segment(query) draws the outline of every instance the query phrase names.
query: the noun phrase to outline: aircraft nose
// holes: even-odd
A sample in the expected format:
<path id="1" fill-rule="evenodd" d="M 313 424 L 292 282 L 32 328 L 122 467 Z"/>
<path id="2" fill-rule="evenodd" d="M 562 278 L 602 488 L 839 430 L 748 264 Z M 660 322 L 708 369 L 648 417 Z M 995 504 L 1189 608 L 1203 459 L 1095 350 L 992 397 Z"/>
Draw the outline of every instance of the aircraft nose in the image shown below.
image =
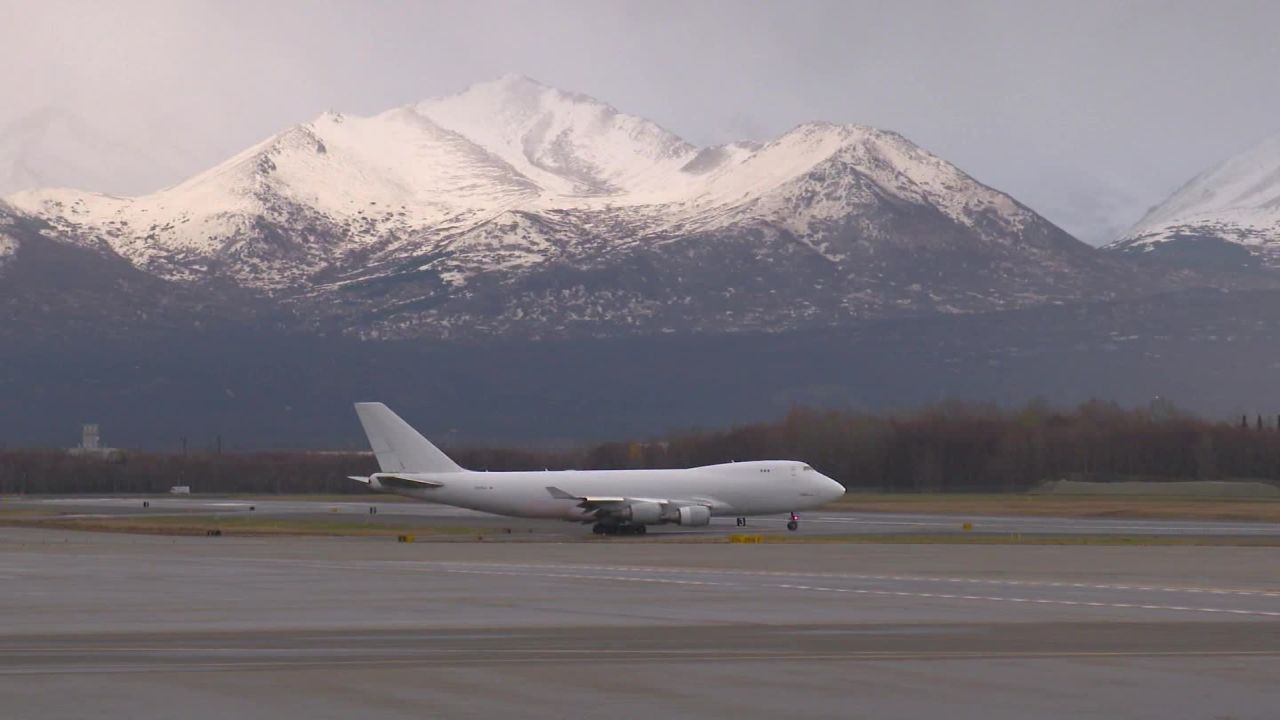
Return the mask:
<path id="1" fill-rule="evenodd" d="M 832 502 L 842 497 L 846 492 L 846 488 L 838 482 L 830 478 L 824 476 L 825 484 L 823 489 L 827 502 Z"/>

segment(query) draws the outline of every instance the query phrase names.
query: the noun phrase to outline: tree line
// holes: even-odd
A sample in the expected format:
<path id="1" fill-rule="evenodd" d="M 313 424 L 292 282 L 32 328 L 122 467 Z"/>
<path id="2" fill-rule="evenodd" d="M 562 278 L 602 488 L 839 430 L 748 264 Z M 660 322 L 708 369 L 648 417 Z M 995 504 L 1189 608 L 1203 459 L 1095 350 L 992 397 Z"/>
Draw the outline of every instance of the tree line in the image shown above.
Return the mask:
<path id="1" fill-rule="evenodd" d="M 1162 403 L 1132 410 L 1099 401 L 1064 410 L 1038 401 L 1017 409 L 952 401 L 901 414 L 875 414 L 797 407 L 778 421 L 744 425 L 717 431 L 689 430 L 645 441 L 609 442 L 576 449 L 545 451 L 511 448 L 452 448 L 449 453 L 464 467 L 477 470 L 671 468 L 760 459 L 801 459 L 850 488 L 891 492 L 1011 492 L 1027 490 L 1044 481 L 1064 478 L 1100 481 L 1136 480 L 1245 479 L 1280 482 L 1280 430 L 1265 418 L 1245 418 L 1240 422 L 1211 422 Z M 77 456 L 53 450 L 11 450 L 0 452 L 0 494 L 47 493 L 161 493 L 176 485 L 188 485 L 194 493 L 362 493 L 363 487 L 346 479 L 347 475 L 366 475 L 378 469 L 369 454 L 297 452 L 164 454 L 128 452 L 113 458 Z"/>

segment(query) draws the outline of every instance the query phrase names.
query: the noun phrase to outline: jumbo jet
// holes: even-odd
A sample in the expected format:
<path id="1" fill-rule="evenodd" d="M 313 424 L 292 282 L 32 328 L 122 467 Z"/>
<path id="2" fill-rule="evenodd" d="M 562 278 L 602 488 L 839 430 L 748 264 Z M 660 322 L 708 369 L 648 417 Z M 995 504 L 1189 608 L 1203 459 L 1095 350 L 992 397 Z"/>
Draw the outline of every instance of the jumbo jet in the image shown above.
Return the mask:
<path id="1" fill-rule="evenodd" d="M 830 502 L 844 495 L 844 487 L 804 463 L 792 461 L 739 462 L 682 469 L 511 472 L 474 472 L 463 469 L 382 403 L 356 403 L 355 409 L 382 471 L 366 477 L 351 477 L 374 491 L 397 494 L 431 502 L 502 515 L 527 518 L 553 518 L 592 524 L 596 535 L 644 534 L 649 525 L 707 526 L 713 516 L 738 517 L 738 525 L 745 525 L 748 516 L 790 512 L 788 530 L 799 529 L 798 511 Z"/>

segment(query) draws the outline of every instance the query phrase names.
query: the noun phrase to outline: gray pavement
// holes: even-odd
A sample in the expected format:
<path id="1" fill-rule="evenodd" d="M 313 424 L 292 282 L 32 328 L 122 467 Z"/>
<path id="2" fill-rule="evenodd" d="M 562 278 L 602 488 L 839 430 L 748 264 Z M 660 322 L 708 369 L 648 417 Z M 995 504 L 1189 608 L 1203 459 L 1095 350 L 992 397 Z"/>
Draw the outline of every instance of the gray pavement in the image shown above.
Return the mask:
<path id="1" fill-rule="evenodd" d="M 440 505 L 415 502 L 385 502 L 375 495 L 333 502 L 306 500 L 248 500 L 196 497 L 170 497 L 146 498 L 151 507 L 143 509 L 141 497 L 31 497 L 0 497 L 0 508 L 49 510 L 74 516 L 194 514 L 230 516 L 253 513 L 263 516 L 337 517 L 348 518 L 358 516 L 372 523 L 430 526 L 445 524 L 492 528 L 515 528 L 568 537 L 590 535 L 588 528 L 565 522 L 521 520 Z M 953 534 L 967 532 L 978 534 L 1110 535 L 1234 537 L 1280 538 L 1280 523 L 1171 520 L 1099 519 L 1011 516 L 977 516 L 817 511 L 802 513 L 802 531 L 806 534 Z M 698 529 L 671 527 L 656 528 L 657 532 L 686 534 L 740 532 L 733 518 L 714 518 L 712 528 Z M 783 532 L 788 516 L 750 518 L 746 532 Z M 376 515 L 368 514 L 371 507 L 378 509 Z M 972 529 L 962 527 L 968 521 Z"/>
<path id="2" fill-rule="evenodd" d="M 399 544 L 382 539 L 156 537 L 0 528 L 0 716 L 7 718 L 192 718 L 641 717 L 1274 718 L 1280 703 L 1280 548 L 856 545 L 728 545 L 644 543 Z"/>

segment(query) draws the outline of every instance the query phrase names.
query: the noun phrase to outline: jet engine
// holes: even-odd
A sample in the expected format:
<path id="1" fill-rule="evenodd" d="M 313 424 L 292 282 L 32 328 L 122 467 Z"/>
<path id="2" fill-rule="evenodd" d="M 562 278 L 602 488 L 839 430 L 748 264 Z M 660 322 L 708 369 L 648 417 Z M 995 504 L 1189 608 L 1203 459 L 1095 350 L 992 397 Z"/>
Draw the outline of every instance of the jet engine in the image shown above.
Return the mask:
<path id="1" fill-rule="evenodd" d="M 616 511 L 614 517 L 623 522 L 635 525 L 641 525 L 675 523 L 684 526 L 704 526 L 710 524 L 711 514 L 709 507 L 694 505 L 675 508 L 652 502 L 636 502 Z"/>
<path id="2" fill-rule="evenodd" d="M 621 516 L 624 520 L 637 524 L 656 524 L 662 522 L 662 506 L 658 503 L 644 502 L 630 504 L 622 511 Z"/>
<path id="3" fill-rule="evenodd" d="M 702 526 L 709 525 L 711 517 L 710 508 L 699 505 L 693 506 L 683 506 L 678 509 L 678 514 L 677 523 L 683 526 Z"/>

